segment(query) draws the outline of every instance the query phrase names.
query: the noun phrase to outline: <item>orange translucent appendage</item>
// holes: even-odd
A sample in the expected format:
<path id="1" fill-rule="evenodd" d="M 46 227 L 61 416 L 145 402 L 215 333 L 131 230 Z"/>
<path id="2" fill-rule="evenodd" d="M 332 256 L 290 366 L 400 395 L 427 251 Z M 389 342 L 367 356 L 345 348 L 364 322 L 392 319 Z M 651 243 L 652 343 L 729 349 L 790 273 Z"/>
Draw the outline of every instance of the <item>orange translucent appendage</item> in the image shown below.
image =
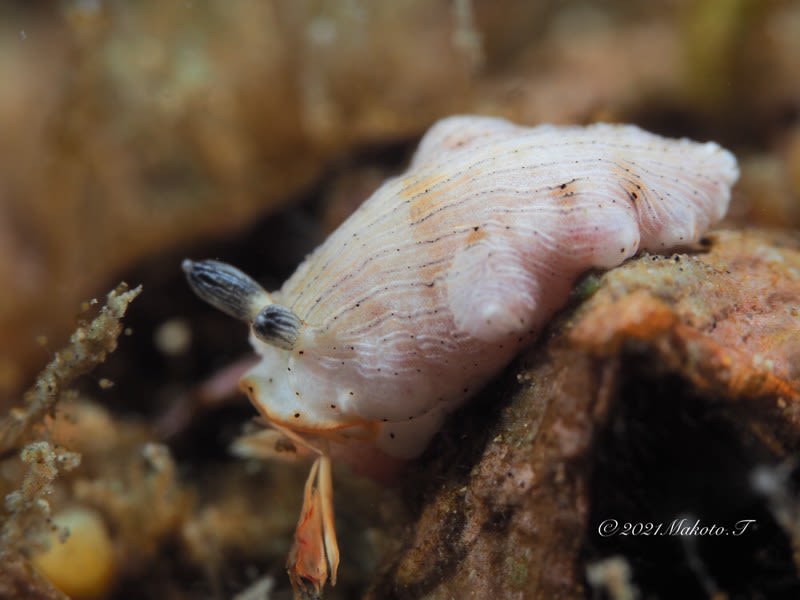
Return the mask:
<path id="1" fill-rule="evenodd" d="M 295 534 L 294 544 L 288 556 L 287 569 L 297 599 L 320 599 L 322 589 L 330 576 L 331 585 L 335 585 L 339 559 L 339 554 L 334 525 L 333 509 L 331 465 L 329 456 L 323 455 L 315 459 L 305 485 L 304 500 Z"/>

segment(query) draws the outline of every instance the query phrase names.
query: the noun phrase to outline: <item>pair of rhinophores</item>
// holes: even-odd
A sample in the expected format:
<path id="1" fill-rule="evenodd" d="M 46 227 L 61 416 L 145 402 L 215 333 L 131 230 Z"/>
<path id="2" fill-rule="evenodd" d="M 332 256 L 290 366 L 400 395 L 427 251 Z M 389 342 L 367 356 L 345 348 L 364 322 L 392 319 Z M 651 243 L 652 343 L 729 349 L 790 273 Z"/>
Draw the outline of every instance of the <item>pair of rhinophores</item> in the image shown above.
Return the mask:
<path id="1" fill-rule="evenodd" d="M 239 442 L 239 451 L 260 456 L 302 455 L 314 458 L 287 569 L 297 592 L 317 596 L 329 578 L 335 584 L 339 555 L 333 521 L 331 454 L 353 463 L 380 455 L 407 460 L 420 454 L 447 415 L 472 395 L 519 352 L 566 301 L 575 279 L 589 268 L 614 268 L 641 250 L 661 252 L 697 241 L 726 211 L 738 170 L 734 156 L 716 144 L 662 138 L 633 126 L 600 124 L 584 127 L 521 127 L 499 118 L 457 115 L 437 122 L 423 138 L 407 172 L 385 183 L 304 261 L 278 292 L 269 293 L 237 268 L 215 261 L 183 262 L 189 283 L 199 296 L 230 315 L 249 324 L 251 343 L 262 360 L 241 379 L 241 386 L 270 428 Z"/>

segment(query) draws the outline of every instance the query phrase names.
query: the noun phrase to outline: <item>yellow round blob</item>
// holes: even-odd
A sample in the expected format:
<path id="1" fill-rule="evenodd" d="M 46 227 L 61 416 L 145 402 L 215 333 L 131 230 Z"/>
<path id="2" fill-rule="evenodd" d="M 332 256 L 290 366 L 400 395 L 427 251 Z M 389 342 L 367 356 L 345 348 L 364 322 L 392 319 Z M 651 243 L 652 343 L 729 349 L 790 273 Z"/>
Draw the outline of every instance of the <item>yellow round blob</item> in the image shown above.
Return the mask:
<path id="1" fill-rule="evenodd" d="M 109 592 L 114 580 L 114 569 L 113 546 L 103 519 L 97 512 L 87 508 L 72 508 L 58 513 L 52 520 L 60 528 L 68 528 L 70 532 L 68 539 L 63 543 L 59 541 L 58 536 L 54 534 L 51 540 L 49 549 L 33 558 L 33 563 L 37 570 L 59 589 L 75 600 L 94 600 L 103 597 Z"/>

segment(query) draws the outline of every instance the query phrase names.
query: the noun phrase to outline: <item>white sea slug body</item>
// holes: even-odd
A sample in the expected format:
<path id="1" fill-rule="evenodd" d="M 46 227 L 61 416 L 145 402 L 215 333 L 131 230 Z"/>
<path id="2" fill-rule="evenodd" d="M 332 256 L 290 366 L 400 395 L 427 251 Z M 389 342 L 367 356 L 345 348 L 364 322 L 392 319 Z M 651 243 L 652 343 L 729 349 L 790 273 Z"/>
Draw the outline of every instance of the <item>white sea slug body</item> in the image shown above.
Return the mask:
<path id="1" fill-rule="evenodd" d="M 590 268 L 614 268 L 640 250 L 660 251 L 694 242 L 725 214 L 738 170 L 734 156 L 716 144 L 666 139 L 634 127 L 600 124 L 587 127 L 522 127 L 498 118 L 463 116 L 441 120 L 425 135 L 407 173 L 386 182 L 304 262 L 280 290 L 270 295 L 235 268 L 214 261 L 186 262 L 184 267 L 196 292 L 220 308 L 251 323 L 251 342 L 263 360 L 242 379 L 242 385 L 263 417 L 292 442 L 320 454 L 305 494 L 310 522 L 301 520 L 290 569 L 294 583 L 318 591 L 327 579 L 327 562 L 334 580 L 337 559 L 329 498 L 329 449 L 339 443 L 370 443 L 392 457 L 410 458 L 419 454 L 449 412 L 474 393 L 536 335 L 552 314 L 563 305 L 577 276 Z M 308 532 L 320 538 L 313 551 L 306 551 Z"/>

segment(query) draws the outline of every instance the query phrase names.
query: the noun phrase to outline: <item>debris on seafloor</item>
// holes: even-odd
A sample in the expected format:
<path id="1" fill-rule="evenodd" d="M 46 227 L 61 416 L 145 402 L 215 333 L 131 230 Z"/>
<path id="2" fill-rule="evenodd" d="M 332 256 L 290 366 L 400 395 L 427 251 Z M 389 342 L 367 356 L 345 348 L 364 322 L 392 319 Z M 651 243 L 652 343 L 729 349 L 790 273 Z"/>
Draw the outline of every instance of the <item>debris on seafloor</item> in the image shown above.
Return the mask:
<path id="1" fill-rule="evenodd" d="M 796 454 L 778 465 L 760 466 L 752 471 L 752 484 L 754 489 L 766 499 L 774 517 L 790 538 L 793 550 L 794 562 L 800 572 L 800 503 L 792 492 L 792 472 L 798 467 Z"/>
<path id="2" fill-rule="evenodd" d="M 97 465 L 104 470 L 92 478 L 76 478 L 72 486 L 72 494 L 76 502 L 97 508 L 114 527 L 116 545 L 125 552 L 125 575 L 141 569 L 161 551 L 160 543 L 178 530 L 190 515 L 193 506 L 192 495 L 179 481 L 176 465 L 167 446 L 139 439 L 132 444 L 118 444 L 114 449 L 117 456 L 107 464 Z M 112 466 L 119 472 L 114 476 L 107 472 Z M 116 430 L 124 429 L 124 425 L 118 422 L 114 425 Z"/>
<path id="3" fill-rule="evenodd" d="M 93 320 L 80 326 L 71 337 L 70 344 L 58 352 L 38 377 L 34 386 L 25 394 L 23 407 L 14 410 L 0 422 L 0 452 L 6 462 L 17 452 L 26 468 L 22 473 L 19 488 L 5 494 L 5 512 L 0 523 L 0 597 L 63 598 L 63 594 L 54 588 L 31 567 L 29 559 L 47 549 L 49 543 L 63 543 L 70 533 L 60 520 L 52 517 L 51 497 L 54 493 L 54 482 L 60 473 L 71 471 L 80 464 L 81 455 L 48 440 L 49 432 L 43 425 L 45 418 L 53 415 L 59 402 L 69 394 L 68 387 L 76 378 L 90 371 L 105 360 L 107 354 L 115 350 L 122 327 L 121 320 L 129 304 L 141 292 L 141 287 L 131 290 L 123 283 L 108 294 L 107 301 Z M 71 576 L 75 568 L 74 563 L 65 563 L 60 568 Z M 87 568 L 85 576 L 92 579 L 98 572 Z M 55 533 L 55 540 L 47 541 L 50 532 Z M 3 481 L 0 489 L 6 489 L 10 482 Z"/>
<path id="4" fill-rule="evenodd" d="M 585 566 L 615 556 L 628 563 L 631 583 L 643 594 L 684 595 L 695 588 L 702 593 L 798 594 L 800 581 L 793 558 L 797 532 L 797 493 L 788 481 L 778 494 L 772 478 L 770 501 L 752 484 L 752 472 L 790 459 L 800 442 L 800 243 L 788 233 L 720 231 L 692 251 L 667 257 L 645 255 L 601 276 L 596 293 L 555 321 L 547 343 L 530 351 L 519 363 L 530 376 L 520 383 L 512 373 L 484 393 L 491 398 L 510 396 L 510 402 L 483 435 L 487 410 L 479 403 L 459 414 L 431 452 L 426 476 L 444 483 L 423 488 L 419 516 L 406 543 L 387 562 L 367 597 L 400 599 L 466 597 L 571 598 L 586 594 Z M 692 538 L 689 545 L 680 542 L 685 536 L 640 537 L 600 533 L 600 524 L 642 522 L 681 523 L 681 519 L 731 528 L 740 521 L 757 523 L 740 536 Z M 446 440 L 453 435 L 483 442 L 473 448 Z M 685 568 L 664 570 L 657 565 L 682 560 Z"/>
<path id="5" fill-rule="evenodd" d="M 37 571 L 62 591 L 72 598 L 79 599 L 101 598 L 107 595 L 115 579 L 116 571 L 114 549 L 105 520 L 96 510 L 86 506 L 75 506 L 60 511 L 52 517 L 52 523 L 67 535 L 65 540 L 62 535 L 53 535 L 47 544 L 47 549 L 33 555 L 32 562 Z"/>
<path id="6" fill-rule="evenodd" d="M 638 592 L 631 582 L 631 571 L 630 566 L 624 557 L 613 556 L 588 565 L 586 571 L 587 582 L 595 591 L 606 590 L 611 600 L 637 600 Z"/>
<path id="7" fill-rule="evenodd" d="M 70 531 L 54 523 L 51 517 L 51 507 L 46 497 L 53 493 L 53 482 L 60 472 L 74 469 L 80 463 L 80 456 L 68 451 L 53 448 L 48 442 L 40 441 L 27 445 L 20 453 L 21 461 L 29 466 L 19 490 L 12 491 L 5 496 L 5 509 L 8 514 L 4 515 L 0 537 L 0 597 L 9 599 L 19 597 L 44 598 L 61 598 L 65 597 L 34 569 L 28 561 L 29 555 L 46 547 L 45 534 L 49 529 L 55 534 L 59 542 L 64 542 Z"/>
<path id="8" fill-rule="evenodd" d="M 270 600 L 272 591 L 275 586 L 275 579 L 270 576 L 264 576 L 252 584 L 245 590 L 235 596 L 233 600 Z"/>
<path id="9" fill-rule="evenodd" d="M 101 308 L 99 315 L 90 322 L 79 327 L 71 336 L 69 345 L 58 352 L 39 375 L 33 387 L 24 396 L 25 407 L 12 410 L 9 415 L 0 422 L 0 456 L 18 447 L 21 441 L 30 434 L 32 428 L 41 422 L 46 415 L 52 414 L 59 399 L 73 381 L 105 361 L 107 354 L 116 350 L 118 336 L 122 331 L 121 319 L 124 315 L 130 302 L 141 292 L 141 286 L 130 291 L 124 283 L 109 293 L 106 305 Z"/>

